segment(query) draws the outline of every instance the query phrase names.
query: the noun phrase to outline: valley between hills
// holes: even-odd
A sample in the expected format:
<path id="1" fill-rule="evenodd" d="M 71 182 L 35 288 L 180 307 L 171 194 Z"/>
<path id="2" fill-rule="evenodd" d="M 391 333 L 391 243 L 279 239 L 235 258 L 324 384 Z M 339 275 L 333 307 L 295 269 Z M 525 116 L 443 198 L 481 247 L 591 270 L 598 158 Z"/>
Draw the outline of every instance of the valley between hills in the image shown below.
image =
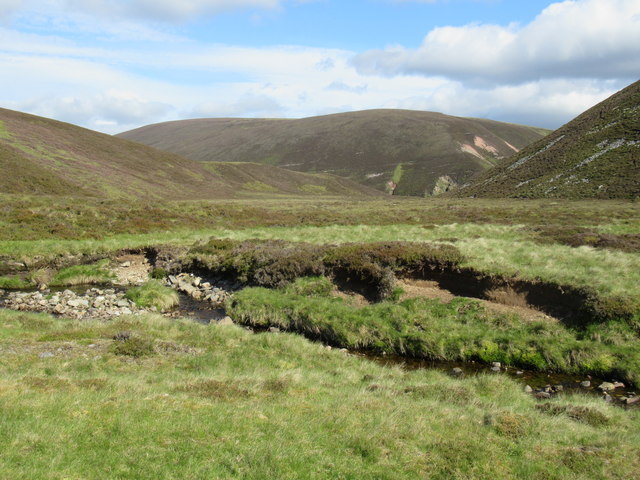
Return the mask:
<path id="1" fill-rule="evenodd" d="M 531 127 L 424 112 L 374 110 L 296 120 L 224 119 L 190 120 L 153 125 L 114 136 L 11 110 L 0 109 L 0 377 L 2 478 L 309 478 L 633 479 L 640 469 L 640 84 L 636 82 L 553 132 Z"/>

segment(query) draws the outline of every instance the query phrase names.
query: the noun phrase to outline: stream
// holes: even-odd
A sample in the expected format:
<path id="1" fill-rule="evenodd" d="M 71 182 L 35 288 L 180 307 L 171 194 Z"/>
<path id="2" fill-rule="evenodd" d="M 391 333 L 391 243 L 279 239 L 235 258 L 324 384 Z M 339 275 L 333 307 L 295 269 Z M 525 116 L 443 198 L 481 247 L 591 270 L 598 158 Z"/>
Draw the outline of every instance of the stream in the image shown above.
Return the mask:
<path id="1" fill-rule="evenodd" d="M 472 361 L 468 362 L 442 362 L 392 355 L 382 355 L 359 351 L 348 351 L 349 354 L 386 366 L 399 366 L 408 370 L 426 369 L 437 370 L 458 377 L 467 377 L 485 373 L 497 375 L 507 375 L 525 386 L 531 387 L 531 393 L 539 398 L 549 398 L 566 393 L 578 392 L 596 395 L 601 398 L 606 398 L 604 393 L 599 387 L 606 382 L 615 383 L 616 379 L 596 377 L 587 375 L 576 375 L 525 370 L 496 364 L 490 365 Z M 208 302 L 195 299 L 179 291 L 179 306 L 164 315 L 174 318 L 188 318 L 203 324 L 217 323 L 226 317 L 224 308 L 217 308 Z M 627 405 L 625 398 L 636 396 L 636 388 L 626 385 L 608 391 L 608 401 L 624 408 L 640 408 L 640 402 Z M 49 293 L 54 294 L 69 290 L 79 295 L 84 294 L 91 286 L 52 288 Z M 0 308 L 6 308 L 4 303 L 10 292 L 0 290 Z M 267 333 L 271 331 L 279 331 L 279 329 L 255 329 L 244 325 L 243 327 L 256 333 Z M 120 294 L 127 290 L 123 287 L 111 287 L 116 293 Z M 24 290 L 19 293 L 33 292 L 36 290 Z"/>

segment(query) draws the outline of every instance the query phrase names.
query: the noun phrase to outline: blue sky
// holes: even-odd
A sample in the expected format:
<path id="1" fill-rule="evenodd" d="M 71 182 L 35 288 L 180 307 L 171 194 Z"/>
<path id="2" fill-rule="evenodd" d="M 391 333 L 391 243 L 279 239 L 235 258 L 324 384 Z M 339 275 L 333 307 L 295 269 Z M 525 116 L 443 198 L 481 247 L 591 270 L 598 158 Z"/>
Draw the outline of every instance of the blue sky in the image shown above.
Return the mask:
<path id="1" fill-rule="evenodd" d="M 0 0 L 0 105 L 112 133 L 160 121 L 199 117 L 300 117 L 373 108 L 401 108 L 426 110 L 555 128 L 640 77 L 640 0 L 352 0 Z"/>

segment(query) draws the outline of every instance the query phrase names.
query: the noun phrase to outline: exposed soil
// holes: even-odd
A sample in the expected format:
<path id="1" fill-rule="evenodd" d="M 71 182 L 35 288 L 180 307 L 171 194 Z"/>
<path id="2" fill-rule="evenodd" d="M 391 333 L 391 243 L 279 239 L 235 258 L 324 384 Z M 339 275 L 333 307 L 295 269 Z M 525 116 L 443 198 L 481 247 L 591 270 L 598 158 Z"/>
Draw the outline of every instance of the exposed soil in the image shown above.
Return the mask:
<path id="1" fill-rule="evenodd" d="M 115 265 L 111 270 L 117 275 L 116 285 L 137 285 L 142 284 L 147 281 L 152 267 L 144 254 L 134 254 L 130 253 L 119 255 L 114 259 Z"/>
<path id="2" fill-rule="evenodd" d="M 489 299 L 478 299 L 488 310 L 497 314 L 516 314 L 523 320 L 528 322 L 539 321 L 544 321 L 557 322 L 557 319 L 544 313 L 527 304 L 526 299 L 512 289 L 496 289 L 489 292 Z M 404 292 L 400 299 L 423 297 L 437 299 L 448 304 L 456 296 L 450 291 L 440 287 L 436 281 L 405 278 L 398 280 L 397 284 Z"/>

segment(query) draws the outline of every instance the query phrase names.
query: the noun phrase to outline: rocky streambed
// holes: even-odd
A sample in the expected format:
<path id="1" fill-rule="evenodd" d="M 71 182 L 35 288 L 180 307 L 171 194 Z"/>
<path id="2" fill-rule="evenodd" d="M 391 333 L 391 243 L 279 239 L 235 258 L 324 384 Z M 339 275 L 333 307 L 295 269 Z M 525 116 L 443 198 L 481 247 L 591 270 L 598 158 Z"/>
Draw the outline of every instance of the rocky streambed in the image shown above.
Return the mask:
<path id="1" fill-rule="evenodd" d="M 126 287 L 99 287 L 78 286 L 74 287 L 53 289 L 45 288 L 27 291 L 0 291 L 0 307 L 21 311 L 48 313 L 68 318 L 90 320 L 88 319 L 107 320 L 125 315 L 137 315 L 150 312 L 157 312 L 156 307 L 142 308 L 126 297 Z M 179 307 L 166 312 L 158 312 L 174 317 L 183 316 L 187 312 L 206 323 L 223 321 L 228 324 L 231 319 L 225 316 L 223 306 L 232 289 L 238 289 L 238 285 L 224 282 L 220 285 L 214 285 L 193 274 L 182 273 L 178 275 L 168 277 L 164 282 L 182 294 Z"/>
<path id="2" fill-rule="evenodd" d="M 99 319 L 104 320 L 125 315 L 139 314 L 145 311 L 135 305 L 135 303 L 125 297 L 125 291 L 117 291 L 112 288 L 88 288 L 83 294 L 66 288 L 61 291 L 52 291 L 46 288 L 40 291 L 22 292 L 10 292 L 5 295 L 1 307 L 22 311 L 41 312 L 53 314 L 75 319 Z"/>

